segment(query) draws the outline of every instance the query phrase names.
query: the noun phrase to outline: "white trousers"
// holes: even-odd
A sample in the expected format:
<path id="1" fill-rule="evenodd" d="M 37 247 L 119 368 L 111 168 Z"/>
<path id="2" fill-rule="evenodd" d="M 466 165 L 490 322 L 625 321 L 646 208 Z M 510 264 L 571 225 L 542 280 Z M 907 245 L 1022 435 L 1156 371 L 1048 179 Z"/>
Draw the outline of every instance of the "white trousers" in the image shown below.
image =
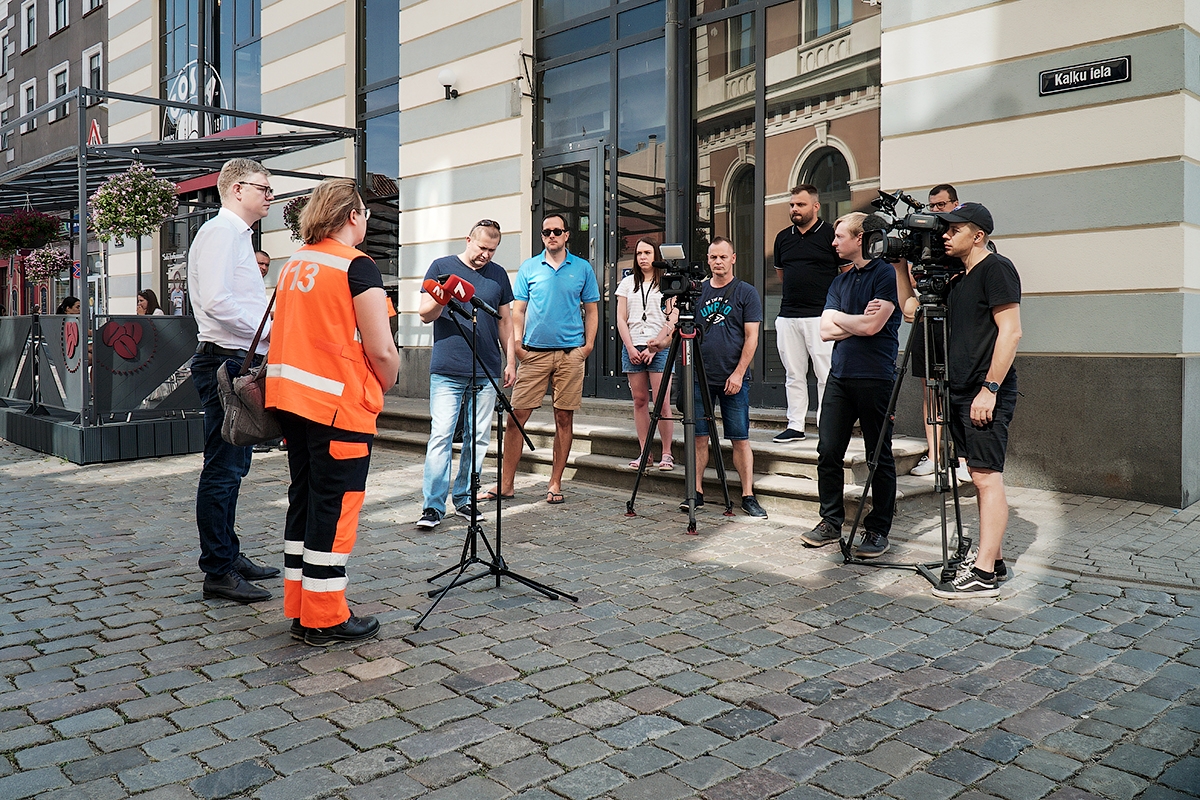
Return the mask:
<path id="1" fill-rule="evenodd" d="M 774 320 L 779 354 L 786 372 L 786 384 L 788 428 L 803 432 L 809 405 L 807 374 L 810 357 L 817 380 L 817 418 L 819 422 L 826 381 L 829 374 L 834 343 L 822 341 L 820 337 L 820 317 L 788 318 L 779 317 Z"/>

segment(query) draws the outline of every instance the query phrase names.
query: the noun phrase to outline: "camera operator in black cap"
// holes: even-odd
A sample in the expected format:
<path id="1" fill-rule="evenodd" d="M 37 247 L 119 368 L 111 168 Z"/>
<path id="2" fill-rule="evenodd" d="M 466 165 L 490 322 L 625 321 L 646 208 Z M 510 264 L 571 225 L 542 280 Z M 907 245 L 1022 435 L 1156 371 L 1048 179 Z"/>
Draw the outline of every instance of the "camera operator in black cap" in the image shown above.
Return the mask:
<path id="1" fill-rule="evenodd" d="M 1008 512 L 1003 476 L 1009 426 L 1016 405 L 1017 379 L 1014 361 L 1021 332 L 1019 305 L 1021 294 L 1020 278 L 1011 260 L 989 250 L 989 238 L 994 228 L 992 214 L 981 204 L 969 202 L 937 215 L 951 225 L 944 238 L 946 254 L 961 259 L 966 272 L 951 284 L 947 298 L 948 341 L 946 359 L 950 395 L 949 426 L 958 454 L 966 454 L 968 467 L 976 487 L 980 519 L 978 551 L 964 562 L 954 581 L 934 587 L 933 595 L 948 599 L 998 596 L 998 584 L 1009 577 L 1002 556 L 1002 543 L 1007 524 Z"/>

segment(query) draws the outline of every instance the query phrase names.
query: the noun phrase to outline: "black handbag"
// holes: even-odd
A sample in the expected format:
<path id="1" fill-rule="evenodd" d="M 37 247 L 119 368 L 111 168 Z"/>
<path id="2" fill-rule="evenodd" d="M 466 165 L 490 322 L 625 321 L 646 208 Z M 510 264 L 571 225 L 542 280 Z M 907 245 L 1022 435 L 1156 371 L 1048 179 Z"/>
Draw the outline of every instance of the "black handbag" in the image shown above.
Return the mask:
<path id="1" fill-rule="evenodd" d="M 225 441 L 235 446 L 249 446 L 280 438 L 282 433 L 277 416 L 265 407 L 265 385 L 267 366 L 266 358 L 258 367 L 251 368 L 251 364 L 275 299 L 273 293 L 262 321 L 237 374 L 231 374 L 231 369 L 237 365 L 237 361 L 229 360 L 219 368 L 217 374 L 219 397 L 224 413 L 221 435 Z"/>

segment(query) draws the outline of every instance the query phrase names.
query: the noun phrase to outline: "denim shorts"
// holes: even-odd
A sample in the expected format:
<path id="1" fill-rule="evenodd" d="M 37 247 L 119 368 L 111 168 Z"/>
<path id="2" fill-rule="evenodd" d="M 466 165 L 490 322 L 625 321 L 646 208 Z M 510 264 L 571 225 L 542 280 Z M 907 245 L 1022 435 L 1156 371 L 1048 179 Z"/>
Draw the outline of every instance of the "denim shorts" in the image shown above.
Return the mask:
<path id="1" fill-rule="evenodd" d="M 662 350 L 655 354 L 650 364 L 639 364 L 635 365 L 630 362 L 628 350 L 622 344 L 621 351 L 622 372 L 627 373 L 649 372 L 660 373 L 665 371 L 667 364 L 667 360 L 668 350 Z"/>
<path id="2" fill-rule="evenodd" d="M 725 395 L 723 384 L 708 387 L 715 408 L 719 403 L 721 411 L 721 422 L 724 438 L 730 441 L 749 440 L 749 382 L 744 381 L 740 391 L 734 395 Z M 699 384 L 695 385 L 695 411 L 696 417 L 695 436 L 709 436 L 708 422 L 704 419 L 704 411 L 701 398 Z"/>

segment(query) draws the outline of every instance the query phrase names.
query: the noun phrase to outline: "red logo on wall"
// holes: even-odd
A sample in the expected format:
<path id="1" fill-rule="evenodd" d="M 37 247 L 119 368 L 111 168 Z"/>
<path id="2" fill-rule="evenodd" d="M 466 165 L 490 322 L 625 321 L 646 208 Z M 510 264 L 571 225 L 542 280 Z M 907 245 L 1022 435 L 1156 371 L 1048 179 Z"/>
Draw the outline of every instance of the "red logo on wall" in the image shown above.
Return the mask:
<path id="1" fill-rule="evenodd" d="M 104 344 L 111 347 L 123 359 L 127 361 L 135 361 L 138 357 L 138 344 L 142 337 L 143 332 L 140 324 L 135 322 L 121 324 L 115 321 L 111 321 L 102 327 L 100 333 Z"/>

